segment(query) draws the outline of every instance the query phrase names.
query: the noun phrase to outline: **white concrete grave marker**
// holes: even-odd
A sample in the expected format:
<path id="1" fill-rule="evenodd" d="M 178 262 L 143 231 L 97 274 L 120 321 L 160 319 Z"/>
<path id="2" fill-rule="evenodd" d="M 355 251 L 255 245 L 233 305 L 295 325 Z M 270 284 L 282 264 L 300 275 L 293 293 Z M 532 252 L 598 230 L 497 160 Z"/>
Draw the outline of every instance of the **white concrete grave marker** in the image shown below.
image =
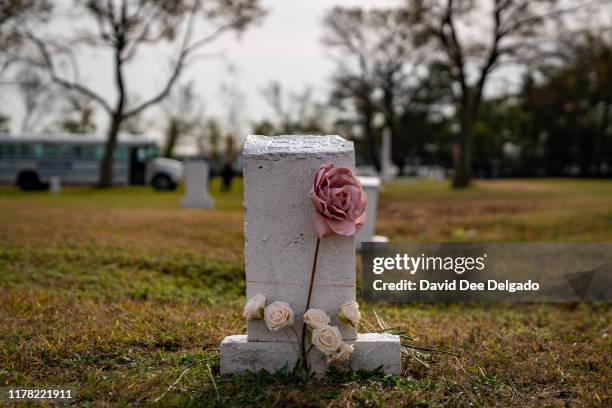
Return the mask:
<path id="1" fill-rule="evenodd" d="M 317 239 L 312 226 L 313 207 L 309 195 L 315 173 L 324 162 L 354 169 L 354 144 L 336 136 L 248 136 L 244 148 L 245 265 L 247 299 L 262 293 L 269 304 L 275 301 L 287 302 L 295 313 L 294 331 L 299 335 L 302 329 L 302 316 L 305 312 L 311 268 Z M 311 307 L 324 310 L 332 319 L 331 324 L 339 327 L 343 340 L 354 345 L 354 353 L 345 368 L 372 369 L 382 366 L 386 372 L 400 373 L 400 337 L 386 334 L 356 334 L 355 330 L 339 321 L 337 313 L 342 304 L 355 300 L 355 237 L 332 236 L 322 238 L 313 289 Z M 221 373 L 226 374 L 264 369 L 273 372 L 286 367 L 292 369 L 300 355 L 296 337 L 291 330 L 268 331 L 263 320 L 248 321 L 247 335 L 227 336 L 221 344 Z M 324 356 L 314 349 L 308 356 L 313 372 L 324 373 L 327 368 Z"/>
<path id="2" fill-rule="evenodd" d="M 60 194 L 62 190 L 62 187 L 61 180 L 60 176 L 54 175 L 55 176 L 51 176 L 49 180 L 49 184 L 50 192 L 54 194 Z"/>
<path id="3" fill-rule="evenodd" d="M 380 176 L 383 180 L 387 180 L 395 177 L 397 173 L 397 169 L 394 165 L 392 159 L 392 137 L 390 129 L 387 127 L 383 129 L 382 138 L 382 143 L 380 153 Z"/>
<path id="4" fill-rule="evenodd" d="M 366 208 L 366 222 L 362 229 L 356 234 L 356 245 L 357 249 L 361 249 L 361 242 L 388 242 L 388 238 L 384 236 L 375 235 L 375 231 L 377 212 L 378 195 L 381 187 L 381 180 L 377 177 L 370 177 L 360 176 L 359 179 L 362 184 L 362 187 L 367 196 L 368 204 Z"/>
<path id="5" fill-rule="evenodd" d="M 182 200 L 182 208 L 195 208 L 206 209 L 214 207 L 214 200 L 209 196 L 208 189 L 208 185 L 209 167 L 206 161 L 199 160 L 194 160 L 188 161 L 184 164 L 184 171 L 185 195 Z"/>

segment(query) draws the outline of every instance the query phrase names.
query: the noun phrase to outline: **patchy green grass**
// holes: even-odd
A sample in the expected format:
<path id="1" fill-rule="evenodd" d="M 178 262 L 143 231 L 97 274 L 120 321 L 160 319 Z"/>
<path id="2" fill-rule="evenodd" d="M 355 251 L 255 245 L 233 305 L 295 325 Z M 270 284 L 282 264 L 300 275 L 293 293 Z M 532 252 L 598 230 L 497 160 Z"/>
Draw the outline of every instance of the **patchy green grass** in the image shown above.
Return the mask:
<path id="1" fill-rule="evenodd" d="M 246 331 L 240 312 L 244 300 L 241 189 L 239 180 L 230 194 L 219 194 L 217 179 L 212 186 L 217 204 L 215 211 L 182 210 L 179 205 L 182 192 L 156 193 L 147 188 L 118 188 L 106 191 L 84 188 L 68 188 L 59 196 L 43 193 L 22 193 L 13 188 L 0 188 L 0 386 L 76 386 L 80 405 L 240 406 L 610 406 L 612 369 L 611 308 L 606 304 L 444 304 L 362 305 L 367 324 L 374 324 L 372 306 L 385 320 L 417 337 L 419 345 L 453 351 L 458 357 L 437 354 L 422 357 L 423 363 L 406 359 L 403 376 L 385 376 L 378 373 L 336 373 L 307 385 L 290 372 L 229 377 L 219 376 L 218 344 L 225 335 Z M 583 180 L 505 180 L 479 183 L 469 190 L 452 192 L 445 183 L 400 181 L 385 185 L 379 208 L 379 232 L 399 241 L 475 240 L 534 241 L 612 241 L 612 182 Z"/>

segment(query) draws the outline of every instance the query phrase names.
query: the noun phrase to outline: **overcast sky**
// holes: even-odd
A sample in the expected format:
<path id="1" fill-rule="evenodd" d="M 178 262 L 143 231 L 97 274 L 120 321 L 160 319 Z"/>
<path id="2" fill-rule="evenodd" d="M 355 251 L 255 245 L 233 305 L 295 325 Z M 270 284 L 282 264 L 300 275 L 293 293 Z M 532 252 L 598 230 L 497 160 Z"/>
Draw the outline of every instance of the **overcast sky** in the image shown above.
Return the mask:
<path id="1" fill-rule="evenodd" d="M 244 101 L 243 120 L 248 121 L 266 116 L 270 113 L 261 95 L 261 88 L 271 80 L 280 81 L 287 89 L 300 90 L 307 85 L 312 85 L 318 97 L 326 99 L 330 76 L 335 68 L 321 43 L 322 27 L 321 23 L 324 13 L 335 5 L 368 7 L 379 6 L 401 5 L 403 0 L 262 0 L 263 5 L 270 12 L 260 25 L 251 28 L 238 40 L 234 34 L 228 34 L 207 48 L 207 52 L 219 51 L 224 53 L 224 58 L 199 60 L 184 73 L 182 81 L 193 80 L 197 92 L 203 97 L 206 114 L 223 116 L 226 109 L 222 101 L 221 82 L 236 84 L 245 96 Z M 156 49 L 139 55 L 137 62 L 128 67 L 130 93 L 135 93 L 143 99 L 155 93 L 161 86 L 167 76 L 167 59 Z M 94 53 L 78 53 L 81 80 L 110 99 L 114 96 L 109 55 L 102 50 Z M 13 91 L 3 91 L 2 110 L 12 116 L 12 129 L 17 131 L 22 111 L 22 102 Z M 69 18 L 54 23 L 53 31 L 74 31 Z M 105 117 L 98 111 L 99 131 L 106 130 Z M 159 116 L 158 108 L 153 108 L 146 113 L 150 121 Z M 73 0 L 59 0 L 60 8 L 73 5 Z M 227 72 L 230 65 L 235 67 L 235 75 Z"/>

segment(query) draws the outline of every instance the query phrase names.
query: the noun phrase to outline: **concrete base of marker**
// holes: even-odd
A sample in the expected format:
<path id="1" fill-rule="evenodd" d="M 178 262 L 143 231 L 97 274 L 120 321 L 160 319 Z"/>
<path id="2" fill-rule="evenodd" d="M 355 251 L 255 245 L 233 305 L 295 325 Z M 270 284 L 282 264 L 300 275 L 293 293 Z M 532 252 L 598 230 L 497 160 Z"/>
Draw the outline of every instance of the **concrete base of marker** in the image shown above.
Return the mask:
<path id="1" fill-rule="evenodd" d="M 272 373 L 286 368 L 290 370 L 295 366 L 299 356 L 298 344 L 289 342 L 249 342 L 246 335 L 234 335 L 225 337 L 220 346 L 221 362 L 220 374 L 236 374 L 248 372 L 256 372 L 262 369 Z M 401 359 L 400 340 L 399 336 L 383 333 L 360 333 L 355 341 L 349 341 L 354 347 L 354 352 L 349 360 L 336 366 L 340 369 L 367 370 L 374 370 L 381 366 L 384 372 L 388 374 L 401 374 Z M 324 355 L 313 348 L 309 355 L 309 361 L 312 371 L 319 375 L 324 375 L 328 368 Z"/>
<path id="2" fill-rule="evenodd" d="M 184 197 L 181 201 L 182 208 L 203 209 L 209 209 L 214 207 L 214 200 L 209 197 Z"/>
<path id="3" fill-rule="evenodd" d="M 60 194 L 62 191 L 62 187 L 61 178 L 58 176 L 51 176 L 49 180 L 49 188 L 51 193 L 56 194 Z"/>

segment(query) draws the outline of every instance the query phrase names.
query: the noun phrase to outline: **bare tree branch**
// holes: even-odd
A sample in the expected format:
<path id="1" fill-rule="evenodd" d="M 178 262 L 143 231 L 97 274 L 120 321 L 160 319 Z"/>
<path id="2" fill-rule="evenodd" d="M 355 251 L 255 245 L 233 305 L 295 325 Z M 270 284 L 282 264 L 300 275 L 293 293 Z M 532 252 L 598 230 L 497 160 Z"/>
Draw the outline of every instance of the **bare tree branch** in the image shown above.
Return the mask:
<path id="1" fill-rule="evenodd" d="M 481 68 L 479 78 L 477 82 L 475 100 L 474 106 L 478 106 L 482 97 L 483 89 L 488 76 L 492 68 L 496 62 L 500 54 L 499 51 L 499 44 L 504 35 L 501 31 L 502 19 L 502 14 L 505 8 L 509 6 L 510 2 L 503 2 L 500 0 L 495 0 L 493 15 L 494 24 L 492 44 L 485 62 Z"/>
<path id="2" fill-rule="evenodd" d="M 162 100 L 168 95 L 179 77 L 182 71 L 187 65 L 187 58 L 192 55 L 192 53 L 206 44 L 211 42 L 224 32 L 232 27 L 230 24 L 218 28 L 212 33 L 207 36 L 200 39 L 189 45 L 185 43 L 174 65 L 174 67 L 162 90 L 156 95 L 132 109 L 123 114 L 123 118 L 139 114 L 150 106 L 160 102 Z M 189 28 L 185 33 L 190 33 Z"/>
<path id="3" fill-rule="evenodd" d="M 467 95 L 468 86 L 465 73 L 465 65 L 463 53 L 463 49 L 459 41 L 456 30 L 454 20 L 453 0 L 447 0 L 444 16 L 437 31 L 437 35 L 449 57 L 454 63 L 458 73 L 458 78 L 462 91 L 462 95 Z M 446 31 L 447 26 L 449 32 L 447 35 Z"/>
<path id="4" fill-rule="evenodd" d="M 29 32 L 28 36 L 37 47 L 43 58 L 43 65 L 46 69 L 52 81 L 69 90 L 76 91 L 90 98 L 102 106 L 102 108 L 109 113 L 112 113 L 112 109 L 106 100 L 101 96 L 87 87 L 78 83 L 69 81 L 62 78 L 57 75 L 53 61 L 45 43 Z"/>
<path id="5" fill-rule="evenodd" d="M 589 0 L 575 6 L 560 9 L 556 9 L 549 12 L 535 15 L 532 15 L 518 21 L 513 24 L 500 32 L 500 35 L 503 37 L 514 32 L 524 26 L 530 23 L 534 23 L 551 17 L 560 15 L 571 12 L 576 11 L 585 7 L 592 4 L 604 2 L 608 2 L 611 0 Z"/>

